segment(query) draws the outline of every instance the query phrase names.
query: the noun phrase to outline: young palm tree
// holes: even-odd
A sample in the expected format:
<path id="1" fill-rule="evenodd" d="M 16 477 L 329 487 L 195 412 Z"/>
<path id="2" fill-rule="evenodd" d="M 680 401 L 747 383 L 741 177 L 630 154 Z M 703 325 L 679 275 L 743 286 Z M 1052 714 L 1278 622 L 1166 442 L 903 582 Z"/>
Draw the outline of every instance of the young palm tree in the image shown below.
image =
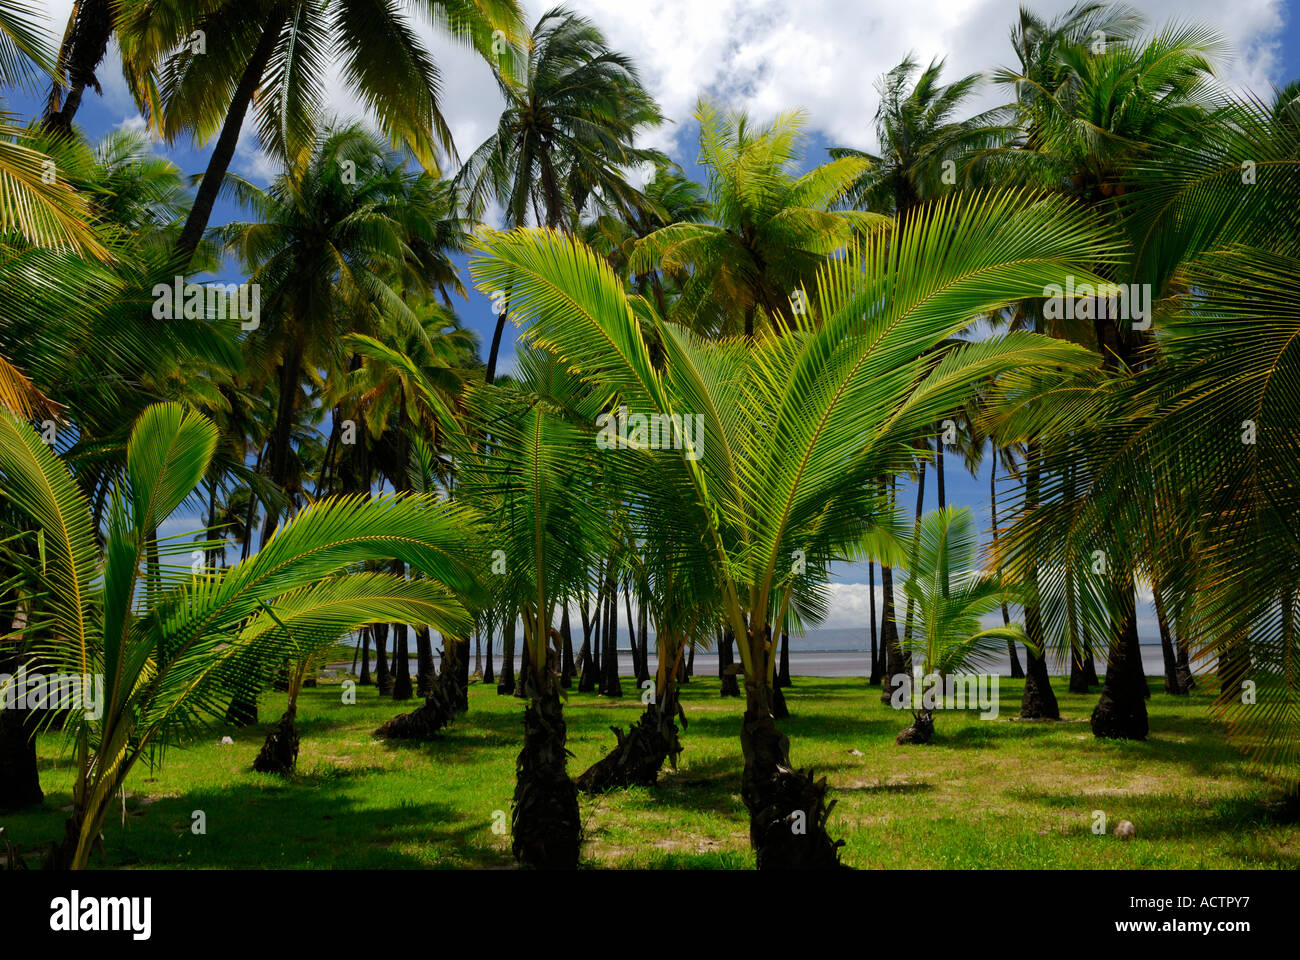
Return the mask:
<path id="1" fill-rule="evenodd" d="M 259 675 L 258 663 L 278 660 L 301 644 L 320 645 L 370 621 L 399 619 L 424 623 L 455 622 L 464 612 L 447 588 L 472 591 L 474 581 L 464 559 L 473 530 L 462 510 L 426 498 L 346 499 L 317 505 L 302 513 L 256 556 L 216 574 L 154 561 L 180 551 L 188 558 L 192 543 L 157 541 L 152 532 L 191 496 L 207 469 L 217 440 L 214 424 L 174 403 L 147 407 L 132 431 L 124 480 L 111 491 L 102 549 L 92 524 L 88 502 L 66 468 L 32 428 L 0 412 L 0 474 L 10 500 L 44 544 L 45 592 L 29 612 L 26 630 L 42 638 L 29 651 L 50 672 L 104 678 L 100 711 L 74 711 L 65 729 L 74 755 L 73 810 L 54 865 L 84 869 L 116 795 L 134 766 L 225 705 L 227 693 L 244 688 Z M 376 557 L 399 557 L 426 571 L 430 579 L 413 581 L 348 572 L 354 564 Z"/>
<path id="2" fill-rule="evenodd" d="M 919 659 L 918 676 L 929 678 L 935 675 L 941 678 L 989 660 L 1002 649 L 1006 641 L 1028 643 L 1028 639 L 1019 624 L 981 630 L 981 617 L 994 611 L 1006 601 L 1000 577 L 977 569 L 978 540 L 973 515 L 968 508 L 942 507 L 925 515 L 919 523 L 912 551 L 913 561 L 903 590 L 916 605 L 918 630 L 903 646 L 906 657 Z M 935 728 L 932 708 L 921 706 L 921 690 L 913 688 L 910 705 L 915 708 L 913 724 L 899 736 L 896 743 L 930 743 Z"/>
<path id="3" fill-rule="evenodd" d="M 488 235 L 470 269 L 481 289 L 510 288 L 515 318 L 535 339 L 635 413 L 667 418 L 658 453 L 673 486 L 628 492 L 678 504 L 682 534 L 700 543 L 726 619 L 738 640 L 747 697 L 740 738 L 746 762 L 742 786 L 759 867 L 832 866 L 839 858 L 826 829 L 825 783 L 791 768 L 787 741 L 773 717 L 771 630 L 798 603 L 803 621 L 814 620 L 830 561 L 892 514 L 876 491 L 881 480 L 906 469 L 914 436 L 965 402 L 971 383 L 1014 369 L 1029 371 L 1088 362 L 1086 350 L 1021 333 L 938 352 L 933 349 L 981 314 L 1034 294 L 1081 263 L 1113 255 L 1113 244 L 1097 238 L 1094 224 L 1061 201 L 1005 194 L 970 196 L 939 205 L 888 242 L 883 235 L 869 236 L 860 253 L 824 265 L 818 278 L 820 325 L 795 318 L 786 336 L 710 342 L 658 317 L 642 303 L 633 311 L 622 281 L 588 248 L 552 231 L 520 231 Z M 651 362 L 643 326 L 665 347 L 662 369 Z M 671 417 L 702 417 L 692 434 Z"/>
<path id="4" fill-rule="evenodd" d="M 555 628 L 561 603 L 585 592 L 589 556 L 607 556 L 611 543 L 603 503 L 591 481 L 597 467 L 591 423 L 605 395 L 582 386 L 579 380 L 543 353 L 522 351 L 518 378 L 508 389 L 482 383 L 465 396 L 466 409 L 491 439 L 486 445 L 462 436 L 463 449 L 458 452 L 458 496 L 475 505 L 487 525 L 484 579 L 498 608 L 516 611 L 523 625 L 524 744 L 517 761 L 512 828 L 512 850 L 524 865 L 545 868 L 575 868 L 582 838 L 577 791 L 566 770 L 565 730 L 559 680 L 562 638 Z"/>

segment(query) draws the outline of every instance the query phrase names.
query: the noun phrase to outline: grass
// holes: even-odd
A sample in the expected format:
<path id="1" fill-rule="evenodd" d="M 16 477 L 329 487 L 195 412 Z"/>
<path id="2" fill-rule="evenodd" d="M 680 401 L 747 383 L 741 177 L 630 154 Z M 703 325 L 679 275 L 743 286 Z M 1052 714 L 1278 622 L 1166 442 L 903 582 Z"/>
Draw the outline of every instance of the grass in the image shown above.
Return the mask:
<path id="1" fill-rule="evenodd" d="M 1143 743 L 1097 741 L 1086 724 L 1096 697 L 1059 693 L 1063 721 L 1053 724 L 1016 721 L 1022 682 L 1002 680 L 1000 718 L 981 721 L 976 713 L 939 712 L 934 745 L 898 748 L 892 740 L 911 717 L 878 702 L 879 692 L 859 679 L 797 678 L 787 697 L 792 716 L 780 725 L 790 736 L 793 761 L 828 777 L 836 804 L 829 823 L 847 863 L 858 868 L 1295 868 L 1300 865 L 1300 826 L 1274 822 L 1266 810 L 1279 791 L 1224 740 L 1222 727 L 1209 717 L 1207 694 L 1180 699 L 1155 692 L 1149 702 L 1152 735 Z M 93 866 L 148 868 L 512 868 L 508 836 L 492 831 L 509 814 L 523 703 L 476 682 L 470 690 L 470 710 L 435 744 L 390 744 L 370 736 L 379 723 L 409 707 L 381 698 L 373 687 L 357 688 L 357 705 L 344 705 L 337 684 L 305 690 L 300 700 L 300 774 L 290 782 L 250 770 L 266 730 L 284 707 L 284 694 L 267 695 L 255 728 L 214 728 L 194 744 L 169 751 L 160 769 L 137 768 L 120 814 L 114 812 Z M 688 726 L 679 770 L 662 775 L 659 786 L 582 799 L 586 866 L 629 868 L 752 868 L 746 819 L 739 795 L 741 760 L 738 738 L 741 701 L 719 698 L 716 678 L 699 678 L 683 689 Z M 70 767 L 59 734 L 44 734 L 38 745 L 46 802 L 40 810 L 0 818 L 10 837 L 28 850 L 60 835 L 70 796 Z M 632 723 L 641 708 L 628 679 L 622 701 L 573 692 L 565 708 L 575 776 L 613 745 L 609 725 Z M 1121 818 L 1136 824 L 1137 839 L 1123 843 L 1108 833 Z M 1091 830 L 1098 809 L 1106 815 L 1108 831 L 1096 836 Z M 195 810 L 206 817 L 206 834 L 191 831 Z"/>

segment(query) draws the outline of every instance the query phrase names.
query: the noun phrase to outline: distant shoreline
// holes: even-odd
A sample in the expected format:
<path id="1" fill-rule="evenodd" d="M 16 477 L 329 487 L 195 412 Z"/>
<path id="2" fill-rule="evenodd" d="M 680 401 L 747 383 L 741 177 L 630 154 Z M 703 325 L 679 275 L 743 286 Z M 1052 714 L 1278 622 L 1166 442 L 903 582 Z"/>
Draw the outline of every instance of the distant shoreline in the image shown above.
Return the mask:
<path id="1" fill-rule="evenodd" d="M 792 650 L 790 654 L 790 672 L 793 677 L 845 678 L 868 677 L 870 670 L 870 652 L 847 650 L 823 651 Z M 1158 644 L 1141 644 L 1144 673 L 1149 677 L 1163 676 L 1164 670 L 1162 649 Z M 717 653 L 696 652 L 693 672 L 699 676 L 716 676 L 718 669 Z M 1004 654 L 979 668 L 974 668 L 965 672 L 987 672 L 1010 678 L 1010 661 Z M 619 649 L 620 673 L 628 674 L 632 667 L 630 649 Z M 1055 677 L 1064 677 L 1067 671 L 1049 657 L 1049 674 Z M 1213 662 L 1194 666 L 1194 673 L 1201 674 L 1213 669 Z M 493 658 L 494 671 L 499 674 L 502 661 L 498 651 Z M 346 670 L 351 664 L 334 662 L 330 667 Z M 1098 673 L 1104 673 L 1104 661 L 1097 659 L 1096 666 Z M 471 644 L 470 661 L 472 670 L 475 662 Z M 1024 664 L 1024 649 L 1019 650 L 1022 668 Z M 374 668 L 374 655 L 372 650 L 372 671 Z M 411 656 L 413 673 L 415 658 Z"/>

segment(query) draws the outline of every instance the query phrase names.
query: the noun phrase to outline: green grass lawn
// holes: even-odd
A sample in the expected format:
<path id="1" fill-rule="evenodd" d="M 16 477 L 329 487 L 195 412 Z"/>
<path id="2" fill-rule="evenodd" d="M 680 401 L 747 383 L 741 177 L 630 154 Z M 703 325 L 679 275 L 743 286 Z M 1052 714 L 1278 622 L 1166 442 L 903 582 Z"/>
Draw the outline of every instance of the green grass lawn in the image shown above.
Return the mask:
<path id="1" fill-rule="evenodd" d="M 938 713 L 936 742 L 926 747 L 896 747 L 892 741 L 911 716 L 882 705 L 861 679 L 797 678 L 787 697 L 792 716 L 780 725 L 789 734 L 794 762 L 828 776 L 836 804 L 830 820 L 832 836 L 844 838 L 843 860 L 858 868 L 1295 868 L 1300 865 L 1300 826 L 1274 822 L 1267 810 L 1279 791 L 1225 741 L 1221 727 L 1209 718 L 1205 693 L 1184 700 L 1155 693 L 1149 702 L 1152 734 L 1146 743 L 1097 742 L 1086 721 L 1097 696 L 1070 696 L 1058 681 L 1062 723 L 1015 721 L 1022 683 L 1002 680 L 1000 718 L 981 721 L 976 713 Z M 298 777 L 290 783 L 250 770 L 267 727 L 284 708 L 283 694 L 268 695 L 253 729 L 216 728 L 187 748 L 169 750 L 161 769 L 136 768 L 124 808 L 110 817 L 99 867 L 288 868 L 513 867 L 508 836 L 493 833 L 494 812 L 509 812 L 523 703 L 476 683 L 470 689 L 470 710 L 434 744 L 392 744 L 371 738 L 378 724 L 409 707 L 380 698 L 373 687 L 358 688 L 357 705 L 343 705 L 338 685 L 305 690 L 300 703 L 301 748 Z M 688 724 L 679 770 L 662 775 L 659 785 L 583 800 L 586 866 L 752 868 L 740 790 L 739 700 L 718 698 L 716 678 L 702 678 L 683 689 Z M 565 708 L 575 777 L 613 744 L 609 724 L 628 725 L 641 710 L 629 679 L 621 701 L 573 692 Z M 70 769 L 58 734 L 46 734 L 38 744 L 46 802 L 42 810 L 0 818 L 12 840 L 29 849 L 60 834 L 70 795 Z M 1096 810 L 1104 811 L 1110 829 L 1123 818 L 1136 824 L 1137 838 L 1128 843 L 1091 831 Z M 206 815 L 206 835 L 190 830 L 195 810 Z"/>

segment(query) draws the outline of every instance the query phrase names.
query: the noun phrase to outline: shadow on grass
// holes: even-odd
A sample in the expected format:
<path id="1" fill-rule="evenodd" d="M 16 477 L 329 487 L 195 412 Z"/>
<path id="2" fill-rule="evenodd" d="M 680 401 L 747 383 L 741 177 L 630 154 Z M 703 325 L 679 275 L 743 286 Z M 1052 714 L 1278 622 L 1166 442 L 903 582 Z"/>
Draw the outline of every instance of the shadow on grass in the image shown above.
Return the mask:
<path id="1" fill-rule="evenodd" d="M 445 804 L 401 802 L 378 809 L 362 806 L 346 791 L 350 781 L 377 771 L 380 767 L 316 772 L 279 783 L 270 783 L 251 793 L 247 784 L 192 791 L 181 797 L 160 799 L 128 816 L 126 825 L 110 820 L 104 835 L 110 866 L 154 865 L 183 867 L 190 862 L 216 868 L 320 869 L 324 868 L 409 869 L 433 866 L 510 865 L 510 856 L 492 845 L 490 822 L 469 817 Z M 438 861 L 433 863 L 405 848 L 417 846 L 438 851 Z M 194 812 L 203 811 L 207 833 L 193 834 Z"/>

